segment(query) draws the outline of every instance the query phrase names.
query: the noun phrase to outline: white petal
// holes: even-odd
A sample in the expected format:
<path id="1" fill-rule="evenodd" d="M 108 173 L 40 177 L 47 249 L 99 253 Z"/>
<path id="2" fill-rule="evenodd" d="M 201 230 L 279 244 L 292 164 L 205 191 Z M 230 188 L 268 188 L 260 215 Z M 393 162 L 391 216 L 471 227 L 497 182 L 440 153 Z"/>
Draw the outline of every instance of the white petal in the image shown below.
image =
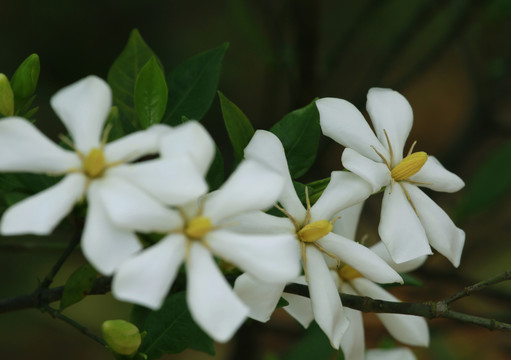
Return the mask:
<path id="1" fill-rule="evenodd" d="M 345 360 L 364 360 L 365 349 L 364 328 L 362 314 L 362 312 L 348 308 L 344 308 L 345 314 L 349 322 L 349 326 L 345 334 L 341 339 L 341 346 Z"/>
<path id="2" fill-rule="evenodd" d="M 331 138 L 340 144 L 348 148 L 352 148 L 360 154 L 374 161 L 379 162 L 380 158 L 371 146 L 374 146 L 385 158 L 389 158 L 387 150 L 378 140 L 360 111 L 353 105 L 346 100 L 333 98 L 323 98 L 315 101 L 320 114 L 320 123 L 323 134 Z"/>
<path id="3" fill-rule="evenodd" d="M 216 230 L 208 233 L 205 238 L 208 245 L 214 250 L 215 254 L 219 255 L 261 281 L 276 283 L 287 282 L 297 277 L 301 269 L 300 262 L 300 250 L 298 242 L 293 234 L 273 235 L 251 235 L 235 233 L 225 230 Z M 264 228 L 264 223 L 260 225 Z"/>
<path id="4" fill-rule="evenodd" d="M 159 137 L 155 132 L 147 131 L 139 131 L 125 136 L 105 145 L 104 153 L 107 163 L 123 162 L 122 163 L 133 161 L 143 156 L 158 153 Z"/>
<path id="5" fill-rule="evenodd" d="M 465 235 L 464 231 L 456 227 L 447 214 L 432 200 L 416 186 L 408 184 L 404 184 L 416 208 L 420 220 L 423 226 L 431 246 L 443 255 L 448 258 L 455 267 L 459 266 L 465 240 Z"/>
<path id="6" fill-rule="evenodd" d="M 360 217 L 364 202 L 361 202 L 357 204 L 345 209 L 334 215 L 334 217 L 341 217 L 334 224 L 333 232 L 346 238 L 354 240 L 356 239 L 356 233 Z"/>
<path id="7" fill-rule="evenodd" d="M 341 261 L 350 265 L 366 277 L 374 281 L 381 283 L 391 283 L 398 282 L 402 283 L 402 278 L 383 260 L 366 247 L 360 244 L 336 234 L 331 233 L 316 242 L 322 247 L 337 256 Z"/>
<path id="8" fill-rule="evenodd" d="M 372 246 L 371 245 L 370 249 L 392 267 L 395 271 L 400 272 L 409 272 L 414 270 L 420 267 L 426 260 L 428 256 L 422 256 L 415 259 L 411 260 L 398 264 L 393 261 L 384 243 L 380 241 Z"/>
<path id="9" fill-rule="evenodd" d="M 399 183 L 395 183 L 392 190 L 390 186 L 385 189 L 384 196 L 382 203 L 381 216 L 378 230 L 381 239 L 385 244 L 393 260 L 397 263 L 405 262 L 425 255 L 432 254 L 425 231 L 414 210 L 407 199 Z"/>
<path id="10" fill-rule="evenodd" d="M 126 165 L 117 166 L 109 169 L 107 175 L 110 176 L 120 177 L 131 183 L 165 204 L 174 205 L 181 205 L 197 199 L 208 191 L 208 186 L 205 180 L 188 156 L 166 159 L 157 159 Z"/>
<path id="11" fill-rule="evenodd" d="M 328 220 L 332 219 L 334 215 L 340 211 L 363 201 L 368 198 L 372 191 L 371 186 L 365 181 L 357 175 L 343 171 L 335 171 L 331 173 L 331 179 L 327 187 L 324 191 L 322 195 L 311 208 L 311 222 L 324 219 Z"/>
<path id="12" fill-rule="evenodd" d="M 242 324 L 245 319 L 249 314 L 249 310 L 235 294 L 217 267 L 209 251 L 197 242 L 193 242 L 189 249 L 187 264 L 187 302 L 192 316 L 199 326 L 210 336 L 216 341 L 220 342 L 224 342 L 228 341 Z"/>
<path id="13" fill-rule="evenodd" d="M 344 314 L 339 294 L 325 262 L 321 253 L 313 246 L 308 245 L 306 248 L 306 271 L 308 278 L 310 296 L 312 303 L 315 320 L 329 339 L 333 348 L 338 349 L 340 344 L 341 338 L 345 332 L 349 323 Z"/>
<path id="14" fill-rule="evenodd" d="M 98 184 L 94 182 L 90 184 L 88 191 L 88 199 L 89 205 L 84 230 L 81 241 L 82 251 L 89 262 L 100 272 L 105 275 L 111 275 L 125 259 L 129 258 L 133 254 L 139 251 L 142 247 L 134 233 L 120 228 L 114 225 L 110 220 L 105 210 L 98 192 Z"/>
<path id="15" fill-rule="evenodd" d="M 191 157 L 197 167 L 203 176 L 205 176 L 213 160 L 215 153 L 215 143 L 205 128 L 201 124 L 196 121 L 189 121 L 174 128 L 162 137 L 161 136 L 160 145 L 161 156 L 165 158 L 172 158 L 181 156 L 186 154 Z"/>
<path id="16" fill-rule="evenodd" d="M 51 98 L 51 105 L 70 133 L 76 148 L 86 155 L 94 147 L 99 148 L 103 126 L 109 113 L 112 102 L 112 93 L 110 88 L 106 82 L 95 76 L 89 76 L 62 89 Z"/>
<path id="17" fill-rule="evenodd" d="M 287 312 L 295 319 L 306 329 L 314 319 L 314 313 L 313 313 L 311 300 L 309 298 L 294 294 L 287 293 L 283 293 L 282 296 L 289 304 L 283 308 Z"/>
<path id="18" fill-rule="evenodd" d="M 212 219 L 213 223 L 217 223 L 224 219 L 249 211 L 260 210 L 264 210 L 272 206 L 278 198 L 281 192 L 283 184 L 283 180 L 281 176 L 273 171 L 253 160 L 245 160 L 239 165 L 235 171 L 219 190 L 211 194 L 206 200 L 204 206 L 204 215 L 208 216 Z"/>
<path id="19" fill-rule="evenodd" d="M 0 171 L 11 171 L 39 173 L 62 173 L 67 171 L 72 168 L 77 169 L 81 167 L 81 162 L 76 153 L 64 150 L 52 142 L 39 131 L 36 127 L 26 120 L 21 118 L 12 117 L 0 120 L 0 164 Z"/>
<path id="20" fill-rule="evenodd" d="M 178 270 L 184 259 L 186 244 L 186 240 L 183 235 L 177 234 L 173 234 L 167 236 L 157 243 L 139 253 L 123 262 L 115 274 L 112 283 L 112 292 L 115 298 L 121 300 L 141 305 L 156 310 L 161 307 L 165 299 L 176 276 Z"/>
<path id="21" fill-rule="evenodd" d="M 377 315 L 391 335 L 400 342 L 411 345 L 428 347 L 429 342 L 429 332 L 427 324 L 424 318 L 415 315 L 393 314 L 388 314 L 378 313 Z M 358 278 L 351 281 L 351 284 L 361 295 L 370 297 L 379 300 L 399 302 L 400 301 L 384 289 L 368 280 L 363 278 Z"/>
<path id="22" fill-rule="evenodd" d="M 278 200 L 290 215 L 291 214 L 299 223 L 305 219 L 306 211 L 297 194 L 293 185 L 285 153 L 283 146 L 278 137 L 269 131 L 261 130 L 257 130 L 252 138 L 250 142 L 244 150 L 245 158 L 258 161 L 267 166 L 276 172 L 282 175 L 284 182 L 283 190 Z"/>
<path id="23" fill-rule="evenodd" d="M 111 176 L 98 181 L 98 192 L 105 210 L 110 220 L 117 226 L 127 230 L 146 232 L 166 232 L 182 227 L 183 223 L 182 218 L 177 211 L 168 209 L 159 202 L 128 182 L 120 178 Z"/>
<path id="24" fill-rule="evenodd" d="M 234 285 L 234 290 L 237 295 L 250 309 L 249 317 L 261 322 L 267 322 L 275 309 L 282 294 L 284 288 L 286 284 L 284 283 L 278 284 L 262 282 L 252 277 L 248 274 L 244 273 L 237 278 Z"/>
<path id="25" fill-rule="evenodd" d="M 457 191 L 464 187 L 464 182 L 460 177 L 444 168 L 438 160 L 433 156 L 429 156 L 426 162 L 419 172 L 411 177 L 410 180 L 422 183 L 418 186 L 423 186 L 433 190 L 452 193 Z"/>
<path id="26" fill-rule="evenodd" d="M 372 349 L 367 351 L 366 354 L 365 360 L 418 360 L 414 354 L 410 349 L 406 348 L 394 348 L 392 349 Z"/>
<path id="27" fill-rule="evenodd" d="M 396 91 L 390 89 L 376 88 L 371 88 L 367 95 L 367 103 L 366 107 L 372 121 L 377 136 L 381 143 L 389 150 L 384 130 L 386 130 L 388 136 L 393 150 L 394 158 L 394 162 L 393 166 L 397 165 L 402 159 L 404 146 L 413 124 L 413 112 L 409 103 L 406 98 Z"/>
<path id="28" fill-rule="evenodd" d="M 391 178 L 388 166 L 381 162 L 376 162 L 368 158 L 361 155 L 351 148 L 347 148 L 343 151 L 342 158 L 342 162 L 344 167 L 362 178 L 370 184 L 371 184 L 373 192 L 377 192 L 383 187 L 389 185 Z"/>
<path id="29" fill-rule="evenodd" d="M 231 230 L 242 233 L 249 234 L 296 234 L 296 230 L 290 219 L 286 217 L 279 217 L 268 214 L 261 211 L 254 211 L 245 213 L 228 220 L 226 224 Z M 264 223 L 264 227 L 260 225 Z"/>
<path id="30" fill-rule="evenodd" d="M 72 174 L 67 176 L 55 185 L 17 203 L 6 210 L 2 218 L 0 226 L 2 235 L 32 234 L 41 235 L 49 235 L 60 222 L 72 209 L 77 201 L 84 193 L 86 178 L 80 174 Z"/>

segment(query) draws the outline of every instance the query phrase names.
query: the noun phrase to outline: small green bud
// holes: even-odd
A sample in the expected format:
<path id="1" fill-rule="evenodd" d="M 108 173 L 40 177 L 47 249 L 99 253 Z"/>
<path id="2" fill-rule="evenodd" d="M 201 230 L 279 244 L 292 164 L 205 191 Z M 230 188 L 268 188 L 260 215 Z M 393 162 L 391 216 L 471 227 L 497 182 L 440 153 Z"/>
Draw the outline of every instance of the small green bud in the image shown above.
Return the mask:
<path id="1" fill-rule="evenodd" d="M 4 74 L 0 73 L 0 114 L 6 116 L 12 116 L 14 113 L 14 98 L 13 91 L 10 84 L 8 78 Z"/>
<path id="2" fill-rule="evenodd" d="M 102 325 L 103 338 L 111 349 L 117 354 L 126 355 L 132 355 L 136 353 L 141 344 L 141 335 L 137 327 L 133 324 L 124 320 L 107 320 Z"/>
<path id="3" fill-rule="evenodd" d="M 40 65 L 39 58 L 37 54 L 32 54 L 23 61 L 16 71 L 12 77 L 11 82 L 13 92 L 16 100 L 23 100 L 27 99 L 35 92 L 39 76 L 40 70 Z"/>

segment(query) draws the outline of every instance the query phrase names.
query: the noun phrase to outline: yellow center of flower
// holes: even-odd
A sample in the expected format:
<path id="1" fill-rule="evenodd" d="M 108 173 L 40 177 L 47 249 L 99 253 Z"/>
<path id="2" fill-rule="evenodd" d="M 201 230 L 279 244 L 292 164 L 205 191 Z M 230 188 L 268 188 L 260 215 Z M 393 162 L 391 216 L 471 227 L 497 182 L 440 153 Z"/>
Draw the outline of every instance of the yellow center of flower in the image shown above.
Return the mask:
<path id="1" fill-rule="evenodd" d="M 363 277 L 363 275 L 351 266 L 350 265 L 346 265 L 337 271 L 341 279 L 349 281 L 350 280 L 352 280 L 356 278 Z"/>
<path id="2" fill-rule="evenodd" d="M 391 177 L 396 181 L 400 181 L 405 180 L 416 174 L 423 166 L 426 163 L 428 156 L 425 152 L 421 151 L 410 154 L 407 156 L 398 164 L 391 170 Z"/>
<path id="3" fill-rule="evenodd" d="M 306 225 L 301 229 L 297 233 L 298 237 L 302 242 L 311 243 L 317 241 L 331 232 L 333 228 L 333 223 L 326 220 L 320 220 Z"/>
<path id="4" fill-rule="evenodd" d="M 85 174 L 91 178 L 95 178 L 102 175 L 103 172 L 106 167 L 105 157 L 102 150 L 98 148 L 93 148 L 85 158 L 83 163 L 84 169 Z"/>
<path id="5" fill-rule="evenodd" d="M 210 231 L 213 227 L 210 218 L 203 216 L 199 216 L 190 220 L 187 225 L 184 231 L 187 236 L 192 239 L 200 239 Z"/>

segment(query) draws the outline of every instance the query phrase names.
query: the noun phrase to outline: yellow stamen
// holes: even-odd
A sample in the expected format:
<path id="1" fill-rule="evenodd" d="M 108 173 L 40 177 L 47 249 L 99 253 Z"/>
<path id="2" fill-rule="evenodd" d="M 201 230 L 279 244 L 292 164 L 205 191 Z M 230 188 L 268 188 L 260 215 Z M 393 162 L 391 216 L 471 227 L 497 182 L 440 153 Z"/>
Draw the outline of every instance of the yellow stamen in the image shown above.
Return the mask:
<path id="1" fill-rule="evenodd" d="M 106 167 L 106 163 L 104 155 L 102 150 L 97 148 L 93 148 L 86 157 L 84 161 L 84 171 L 89 177 L 94 178 L 100 176 Z"/>
<path id="2" fill-rule="evenodd" d="M 320 220 L 309 224 L 303 227 L 297 234 L 299 239 L 304 242 L 314 242 L 320 239 L 325 236 L 332 231 L 333 227 L 333 222 L 329 222 L 328 220 Z"/>
<path id="3" fill-rule="evenodd" d="M 189 221 L 185 229 L 185 233 L 189 238 L 196 239 L 200 239 L 209 232 L 213 228 L 211 222 L 210 218 L 203 216 L 199 216 Z"/>
<path id="4" fill-rule="evenodd" d="M 406 157 L 396 166 L 392 169 L 391 173 L 391 177 L 396 181 L 400 181 L 405 180 L 414 175 L 421 169 L 426 162 L 428 157 L 426 153 L 421 151 L 421 152 L 412 153 Z"/>
<path id="5" fill-rule="evenodd" d="M 349 265 L 344 265 L 338 272 L 339 276 L 344 280 L 348 280 L 346 281 L 352 280 L 356 278 L 363 277 L 363 275 L 355 269 Z"/>

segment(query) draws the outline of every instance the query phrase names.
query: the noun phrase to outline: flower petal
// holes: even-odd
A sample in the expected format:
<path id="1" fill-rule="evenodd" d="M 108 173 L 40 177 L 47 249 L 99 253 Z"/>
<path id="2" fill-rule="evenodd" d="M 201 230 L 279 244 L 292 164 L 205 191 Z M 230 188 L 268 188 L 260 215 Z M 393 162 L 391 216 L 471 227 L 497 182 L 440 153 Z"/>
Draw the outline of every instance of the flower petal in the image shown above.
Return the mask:
<path id="1" fill-rule="evenodd" d="M 360 244 L 333 233 L 330 233 L 316 242 L 322 247 L 337 256 L 341 261 L 350 265 L 366 277 L 379 283 L 393 283 L 397 282 L 402 283 L 402 278 L 383 260 L 374 253 L 368 248 Z"/>
<path id="2" fill-rule="evenodd" d="M 417 360 L 417 358 L 413 352 L 407 348 L 394 348 L 392 349 L 372 349 L 367 351 L 366 354 L 365 360 Z"/>
<path id="3" fill-rule="evenodd" d="M 286 217 L 279 217 L 268 214 L 261 211 L 253 211 L 251 212 L 244 213 L 228 220 L 229 229 L 240 233 L 251 234 L 284 234 L 286 233 L 296 235 L 296 230 L 290 219 Z M 260 225 L 264 223 L 264 227 Z"/>
<path id="4" fill-rule="evenodd" d="M 399 183 L 395 183 L 392 189 L 390 186 L 385 189 L 384 196 L 382 203 L 381 216 L 378 230 L 382 241 L 384 242 L 393 260 L 397 263 L 405 262 L 425 255 L 432 254 L 425 231 L 415 212 L 410 203 L 407 199 L 403 190 Z"/>
<path id="5" fill-rule="evenodd" d="M 391 179 L 390 172 L 387 166 L 383 163 L 374 161 L 361 155 L 351 148 L 347 148 L 343 151 L 342 158 L 342 162 L 344 167 L 362 178 L 370 184 L 371 184 L 373 193 L 378 191 L 383 187 L 388 185 Z"/>
<path id="6" fill-rule="evenodd" d="M 344 310 L 346 316 L 349 322 L 349 328 L 341 339 L 341 347 L 344 355 L 344 359 L 351 360 L 364 360 L 365 347 L 364 328 L 362 312 L 345 307 Z M 352 288 L 347 284 L 345 284 L 342 289 L 344 293 L 356 294 Z"/>
<path id="7" fill-rule="evenodd" d="M 393 314 L 377 314 L 381 321 L 392 336 L 399 341 L 409 345 L 422 346 L 427 347 L 429 343 L 429 332 L 427 324 L 424 318 L 415 315 Z M 399 302 L 399 300 L 381 287 L 366 279 L 362 278 L 358 278 L 351 281 L 350 283 L 361 295 L 370 297 L 379 300 Z"/>
<path id="8" fill-rule="evenodd" d="M 262 282 L 254 278 L 245 272 L 237 278 L 234 285 L 234 290 L 237 295 L 250 309 L 249 317 L 261 322 L 267 322 L 275 309 L 282 294 L 284 288 L 286 284 L 282 283 L 278 284 Z"/>
<path id="9" fill-rule="evenodd" d="M 226 182 L 222 186 L 219 190 L 212 193 L 205 201 L 203 214 L 210 217 L 215 224 L 232 216 L 240 214 L 249 211 L 260 210 L 264 210 L 273 205 L 278 198 L 281 192 L 283 184 L 283 180 L 281 176 L 273 171 L 253 160 L 244 160 Z"/>
<path id="10" fill-rule="evenodd" d="M 360 154 L 376 162 L 381 162 L 380 158 L 371 146 L 374 146 L 386 159 L 390 158 L 387 151 L 377 138 L 362 114 L 357 108 L 346 100 L 333 98 L 323 98 L 315 101 L 320 114 L 320 123 L 323 134 L 331 138 L 340 144 L 348 148 L 352 148 Z"/>
<path id="11" fill-rule="evenodd" d="M 419 172 L 412 176 L 409 180 L 415 181 L 420 183 L 419 186 L 423 186 L 433 190 L 452 193 L 457 191 L 464 187 L 464 182 L 460 177 L 444 168 L 438 160 L 433 156 L 428 156 L 428 159 Z"/>
<path id="12" fill-rule="evenodd" d="M 363 201 L 371 195 L 372 189 L 369 184 L 357 175 L 343 171 L 333 171 L 331 174 L 331 179 L 327 187 L 324 191 L 322 195 L 311 208 L 311 222 L 325 219 L 327 220 L 332 219 L 334 215 L 340 211 Z"/>
<path id="13" fill-rule="evenodd" d="M 208 233 L 205 238 L 208 245 L 214 250 L 215 254 L 219 255 L 259 280 L 274 283 L 280 283 L 289 281 L 297 277 L 301 269 L 300 262 L 300 250 L 299 245 L 296 239 L 292 234 L 274 235 L 251 235 L 235 233 L 225 230 L 216 230 Z M 260 225 L 264 228 L 264 223 Z"/>
<path id="14" fill-rule="evenodd" d="M 93 148 L 99 148 L 103 126 L 109 113 L 112 102 L 112 93 L 110 88 L 106 82 L 98 77 L 94 76 L 89 76 L 62 89 L 51 98 L 51 105 L 72 136 L 75 147 L 85 155 Z"/>
<path id="15" fill-rule="evenodd" d="M 356 233 L 360 217 L 364 202 L 361 202 L 357 204 L 347 208 L 334 215 L 334 217 L 340 217 L 340 219 L 334 223 L 333 232 L 348 239 L 356 240 Z"/>
<path id="16" fill-rule="evenodd" d="M 417 210 L 418 216 L 423 226 L 431 246 L 443 255 L 448 258 L 455 267 L 459 266 L 465 240 L 465 235 L 464 231 L 456 227 L 452 220 L 449 217 L 438 205 L 416 186 L 408 184 L 404 184 Z"/>
<path id="17" fill-rule="evenodd" d="M 173 128 L 166 134 L 161 137 L 160 144 L 160 148 L 161 156 L 165 158 L 172 158 L 181 156 L 185 154 L 191 157 L 197 167 L 203 176 L 205 176 L 213 160 L 215 153 L 215 143 L 205 128 L 198 121 L 189 121 Z"/>
<path id="18" fill-rule="evenodd" d="M 366 107 L 372 121 L 377 136 L 381 143 L 389 150 L 388 143 L 384 131 L 385 129 L 389 139 L 393 150 L 394 160 L 393 166 L 397 165 L 403 158 L 403 149 L 413 124 L 413 112 L 409 103 L 403 95 L 396 91 L 390 89 L 376 88 L 371 88 L 367 95 L 367 102 Z"/>
<path id="19" fill-rule="evenodd" d="M 2 235 L 32 234 L 41 235 L 49 235 L 60 222 L 72 209 L 79 198 L 83 195 L 85 187 L 86 179 L 82 174 L 72 174 L 67 176 L 55 185 L 17 203 L 6 210 L 2 218 L 0 226 Z"/>
<path id="20" fill-rule="evenodd" d="M 88 188 L 88 199 L 89 205 L 83 234 L 81 242 L 82 251 L 89 262 L 100 272 L 105 275 L 111 275 L 125 259 L 142 249 L 137 237 L 133 232 L 122 229 L 114 225 L 111 221 L 104 208 L 99 192 L 99 184 L 93 181 Z"/>
<path id="21" fill-rule="evenodd" d="M 306 248 L 306 272 L 308 279 L 309 288 L 315 320 L 329 339 L 333 348 L 338 349 L 340 344 L 341 338 L 347 329 L 349 323 L 344 314 L 339 294 L 325 262 L 322 253 L 313 246 L 309 245 Z"/>
<path id="22" fill-rule="evenodd" d="M 314 319 L 314 313 L 313 313 L 311 300 L 309 298 L 294 294 L 287 293 L 283 293 L 282 296 L 289 304 L 283 309 L 292 316 L 296 320 L 306 329 Z"/>
<path id="23" fill-rule="evenodd" d="M 249 313 L 249 310 L 235 294 L 219 270 L 208 250 L 198 242 L 192 242 L 189 251 L 187 263 L 187 300 L 191 314 L 194 319 L 204 331 L 216 341 L 220 342 L 224 342 L 228 341 L 242 324 Z"/>
<path id="24" fill-rule="evenodd" d="M 104 153 L 107 163 L 111 163 L 122 162 L 120 163 L 130 162 L 144 156 L 158 153 L 159 142 L 158 141 L 159 137 L 156 132 L 146 131 L 137 131 L 109 143 L 105 145 Z"/>
<path id="25" fill-rule="evenodd" d="M 166 159 L 157 159 L 126 165 L 117 166 L 109 169 L 107 175 L 110 176 L 120 177 L 162 202 L 169 205 L 181 205 L 197 199 L 208 191 L 208 186 L 204 178 L 200 173 L 189 157 L 185 156 Z"/>
<path id="26" fill-rule="evenodd" d="M 397 272 L 409 272 L 415 270 L 421 266 L 426 261 L 427 257 L 426 255 L 398 264 L 393 261 L 385 245 L 382 241 L 380 241 L 369 248 L 372 251 L 385 261 L 388 264 Z"/>
<path id="27" fill-rule="evenodd" d="M 161 307 L 170 288 L 176 276 L 178 270 L 184 259 L 186 244 L 186 240 L 184 236 L 180 234 L 171 234 L 162 239 L 161 241 L 155 244 L 123 262 L 115 273 L 112 283 L 112 293 L 116 299 L 141 305 L 156 310 Z"/>
<path id="28" fill-rule="evenodd" d="M 0 164 L 0 170 L 3 171 L 42 173 L 63 173 L 72 168 L 76 169 L 81 167 L 81 162 L 76 153 L 64 150 L 52 142 L 46 137 L 33 125 L 25 119 L 14 117 L 0 120 Z"/>
<path id="29" fill-rule="evenodd" d="M 284 182 L 283 190 L 279 198 L 279 201 L 289 214 L 295 218 L 299 223 L 304 221 L 306 214 L 306 210 L 300 200 L 293 185 L 285 153 L 283 146 L 278 137 L 269 131 L 261 130 L 257 130 L 252 138 L 250 142 L 244 150 L 245 158 L 255 160 L 260 162 L 267 166 L 276 172 L 282 175 Z"/>
<path id="30" fill-rule="evenodd" d="M 110 220 L 117 226 L 126 230 L 146 232 L 165 232 L 182 227 L 183 223 L 182 218 L 178 212 L 167 208 L 144 192 L 123 179 L 111 176 L 98 181 L 98 192 L 105 210 Z"/>

